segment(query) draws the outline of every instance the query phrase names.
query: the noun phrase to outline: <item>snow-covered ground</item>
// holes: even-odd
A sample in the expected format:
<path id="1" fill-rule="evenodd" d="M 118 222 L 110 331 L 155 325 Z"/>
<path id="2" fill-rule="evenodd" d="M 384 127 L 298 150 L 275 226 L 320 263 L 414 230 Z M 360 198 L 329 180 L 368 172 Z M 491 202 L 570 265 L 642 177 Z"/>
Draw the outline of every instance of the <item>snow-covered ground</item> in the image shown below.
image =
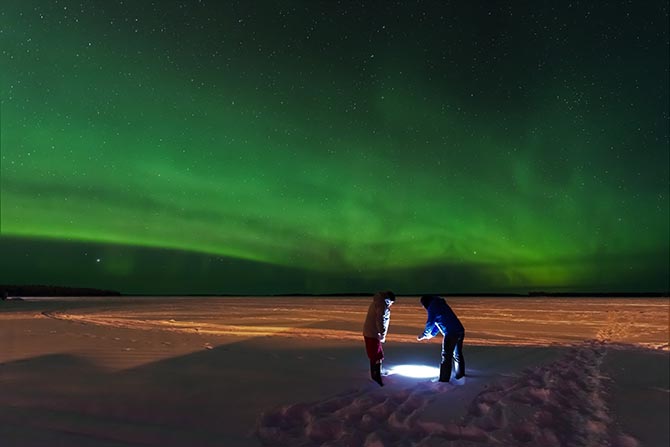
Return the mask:
<path id="1" fill-rule="evenodd" d="M 384 365 L 390 372 L 382 389 L 370 380 L 360 331 L 370 297 L 136 298 L 29 299 L 0 304 L 0 439 L 3 446 L 427 446 L 525 445 L 562 446 L 667 446 L 670 409 L 668 351 L 670 304 L 667 299 L 454 298 L 448 300 L 466 327 L 465 355 L 468 376 L 446 384 L 398 374 L 412 365 L 435 367 L 439 361 L 440 338 L 420 343 L 415 341 L 426 316 L 416 297 L 400 297 L 393 308 Z"/>

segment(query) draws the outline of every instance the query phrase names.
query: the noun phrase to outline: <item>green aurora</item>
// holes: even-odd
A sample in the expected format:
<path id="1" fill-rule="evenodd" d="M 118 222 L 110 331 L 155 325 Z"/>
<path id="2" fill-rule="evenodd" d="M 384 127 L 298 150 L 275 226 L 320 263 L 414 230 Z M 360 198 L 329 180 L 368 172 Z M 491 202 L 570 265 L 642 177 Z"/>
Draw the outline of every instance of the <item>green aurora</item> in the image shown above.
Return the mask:
<path id="1" fill-rule="evenodd" d="M 557 5 L 547 0 L 531 6 L 465 6 L 444 2 L 380 5 L 300 1 L 278 2 L 50 2 L 33 0 L 6 4 L 0 13 L 1 160 L 0 283 L 43 283 L 113 288 L 128 293 L 313 293 L 358 291 L 389 287 L 399 292 L 662 291 L 670 290 L 668 2 Z"/>

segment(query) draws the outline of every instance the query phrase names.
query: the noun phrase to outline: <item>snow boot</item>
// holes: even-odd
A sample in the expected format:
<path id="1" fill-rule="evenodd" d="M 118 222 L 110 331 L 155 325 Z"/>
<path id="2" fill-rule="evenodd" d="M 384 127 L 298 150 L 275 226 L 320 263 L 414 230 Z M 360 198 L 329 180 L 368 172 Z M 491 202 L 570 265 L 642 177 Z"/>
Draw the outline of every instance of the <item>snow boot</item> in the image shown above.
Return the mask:
<path id="1" fill-rule="evenodd" d="M 440 367 L 439 382 L 448 382 L 450 381 L 452 365 L 451 366 L 451 361 L 449 361 L 441 363 Z"/>
<path id="2" fill-rule="evenodd" d="M 454 355 L 454 378 L 456 379 L 460 379 L 464 377 L 465 375 L 465 363 L 464 358 L 462 354 L 458 355 Z"/>
<path id="3" fill-rule="evenodd" d="M 381 364 L 379 363 L 374 363 L 376 364 L 371 364 L 371 378 L 381 386 L 384 386 L 383 381 L 382 383 L 381 368 Z"/>
<path id="4" fill-rule="evenodd" d="M 462 378 L 465 377 L 465 373 L 464 366 L 458 363 L 456 363 L 455 367 L 455 371 L 454 378 L 457 379 L 457 380 Z"/>

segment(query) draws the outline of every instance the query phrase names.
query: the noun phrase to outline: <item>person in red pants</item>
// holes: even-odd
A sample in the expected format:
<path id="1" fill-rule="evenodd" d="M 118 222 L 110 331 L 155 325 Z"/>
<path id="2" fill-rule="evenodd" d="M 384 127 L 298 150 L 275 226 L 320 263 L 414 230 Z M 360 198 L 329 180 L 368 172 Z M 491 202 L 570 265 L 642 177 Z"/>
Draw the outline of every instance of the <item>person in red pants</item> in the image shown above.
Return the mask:
<path id="1" fill-rule="evenodd" d="M 418 341 L 429 339 L 435 337 L 439 332 L 443 335 L 439 381 L 442 382 L 450 382 L 453 360 L 454 366 L 454 378 L 459 379 L 465 376 L 465 363 L 463 353 L 464 328 L 457 316 L 442 297 L 431 295 L 425 295 L 421 297 L 420 302 L 427 312 L 427 321 L 423 333 L 417 337 Z"/>
<path id="2" fill-rule="evenodd" d="M 370 361 L 371 378 L 381 386 L 384 386 L 381 373 L 381 367 L 384 356 L 382 345 L 385 341 L 390 321 L 390 309 L 396 298 L 395 294 L 390 291 L 380 291 L 375 294 L 369 307 L 363 328 L 363 333 L 367 355 Z"/>

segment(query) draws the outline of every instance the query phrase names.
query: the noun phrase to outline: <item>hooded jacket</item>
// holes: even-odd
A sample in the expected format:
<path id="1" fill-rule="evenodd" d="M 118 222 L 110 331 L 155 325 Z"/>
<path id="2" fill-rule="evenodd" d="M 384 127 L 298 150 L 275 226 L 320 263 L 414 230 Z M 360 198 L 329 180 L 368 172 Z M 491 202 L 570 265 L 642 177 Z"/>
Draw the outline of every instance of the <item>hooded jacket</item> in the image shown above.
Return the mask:
<path id="1" fill-rule="evenodd" d="M 420 337 L 428 339 L 432 338 L 441 332 L 444 336 L 451 335 L 464 335 L 464 328 L 460 321 L 453 311 L 449 306 L 444 299 L 438 296 L 425 296 L 421 298 L 421 303 L 427 311 L 427 320 L 424 331 Z"/>
<path id="2" fill-rule="evenodd" d="M 395 298 L 391 292 L 378 292 L 373 296 L 373 300 L 369 307 L 363 328 L 363 335 L 370 338 L 377 339 L 384 342 L 388 329 L 390 321 L 390 308 L 386 303 L 386 298 Z"/>

